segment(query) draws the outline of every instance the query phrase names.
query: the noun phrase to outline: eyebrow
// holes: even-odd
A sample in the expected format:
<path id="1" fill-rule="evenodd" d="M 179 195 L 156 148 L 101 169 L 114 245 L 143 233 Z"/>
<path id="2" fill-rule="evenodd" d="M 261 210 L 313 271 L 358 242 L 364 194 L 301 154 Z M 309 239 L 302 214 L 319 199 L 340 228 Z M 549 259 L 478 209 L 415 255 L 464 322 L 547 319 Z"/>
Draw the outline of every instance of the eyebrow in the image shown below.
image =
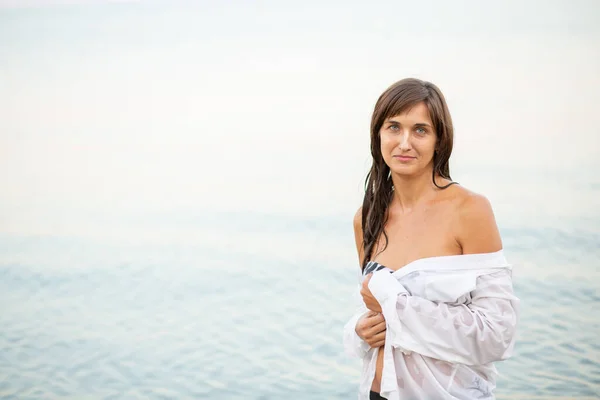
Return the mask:
<path id="1" fill-rule="evenodd" d="M 417 123 L 413 125 L 416 127 L 428 127 L 432 128 L 432 126 L 430 124 L 426 123 Z M 388 120 L 387 119 L 387 123 L 393 123 L 397 124 L 402 125 L 400 122 L 392 119 Z"/>

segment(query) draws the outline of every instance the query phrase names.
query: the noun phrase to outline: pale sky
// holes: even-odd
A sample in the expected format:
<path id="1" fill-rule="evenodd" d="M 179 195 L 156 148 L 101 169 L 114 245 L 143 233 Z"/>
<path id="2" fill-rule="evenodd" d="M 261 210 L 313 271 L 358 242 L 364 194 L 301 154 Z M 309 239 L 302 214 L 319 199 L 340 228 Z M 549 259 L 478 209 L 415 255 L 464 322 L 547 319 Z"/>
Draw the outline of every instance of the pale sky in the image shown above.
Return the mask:
<path id="1" fill-rule="evenodd" d="M 303 2 L 296 5 L 273 2 L 192 3 L 69 1 L 85 5 L 38 6 L 46 1 L 0 2 L 0 214 L 0 233 L 41 233 L 76 234 L 88 230 L 92 215 L 98 220 L 117 220 L 124 216 L 174 212 L 251 211 L 307 215 L 350 214 L 360 205 L 362 183 L 369 164 L 369 120 L 376 98 L 390 84 L 409 75 L 434 82 L 445 93 L 455 124 L 455 148 L 451 162 L 452 176 L 466 186 L 486 194 L 500 212 L 522 207 L 523 198 L 535 205 L 532 217 L 554 215 L 567 217 L 595 210 L 599 202 L 600 96 L 600 4 L 594 1 L 418 2 Z"/>

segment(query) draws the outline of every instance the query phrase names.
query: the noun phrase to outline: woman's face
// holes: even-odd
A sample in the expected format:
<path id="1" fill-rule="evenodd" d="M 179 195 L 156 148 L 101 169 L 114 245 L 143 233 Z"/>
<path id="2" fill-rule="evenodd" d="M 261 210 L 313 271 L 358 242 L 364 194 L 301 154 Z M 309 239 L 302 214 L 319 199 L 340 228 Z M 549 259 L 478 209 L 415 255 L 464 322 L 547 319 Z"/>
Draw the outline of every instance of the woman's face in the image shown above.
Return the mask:
<path id="1" fill-rule="evenodd" d="M 380 130 L 381 150 L 385 162 L 390 168 L 393 173 L 405 176 L 416 175 L 429 170 L 433 167 L 433 157 L 436 145 L 437 139 L 427 106 L 422 101 L 401 114 L 388 118 L 384 122 Z"/>

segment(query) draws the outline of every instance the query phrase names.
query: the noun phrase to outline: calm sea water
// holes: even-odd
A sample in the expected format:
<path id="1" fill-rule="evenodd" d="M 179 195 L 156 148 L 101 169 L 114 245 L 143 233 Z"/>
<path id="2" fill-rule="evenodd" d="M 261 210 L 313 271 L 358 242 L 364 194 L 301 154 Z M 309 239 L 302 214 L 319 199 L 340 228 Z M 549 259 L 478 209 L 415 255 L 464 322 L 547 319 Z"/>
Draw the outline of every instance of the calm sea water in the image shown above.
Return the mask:
<path id="1" fill-rule="evenodd" d="M 356 283 L 356 265 L 350 223 L 347 217 L 301 218 L 262 214 L 226 214 L 190 220 L 185 226 L 198 225 L 195 236 L 186 241 L 165 239 L 143 243 L 60 237 L 1 236 L 0 246 L 0 398 L 142 399 L 195 398 L 249 399 L 355 399 L 360 361 L 344 356 L 341 341 L 342 326 L 351 313 L 351 293 Z M 515 265 L 515 289 L 523 304 L 516 357 L 499 364 L 498 399 L 588 399 L 600 397 L 600 346 L 599 232 L 558 229 L 504 228 L 502 232 L 507 255 Z"/>

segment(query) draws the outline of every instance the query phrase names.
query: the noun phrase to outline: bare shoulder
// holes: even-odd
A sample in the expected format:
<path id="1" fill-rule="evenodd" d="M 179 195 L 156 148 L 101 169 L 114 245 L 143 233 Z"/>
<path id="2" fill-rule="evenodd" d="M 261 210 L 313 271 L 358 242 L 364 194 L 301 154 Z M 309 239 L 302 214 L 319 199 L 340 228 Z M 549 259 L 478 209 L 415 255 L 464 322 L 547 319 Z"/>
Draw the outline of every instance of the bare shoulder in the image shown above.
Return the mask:
<path id="1" fill-rule="evenodd" d="M 477 213 L 477 216 L 482 216 L 482 214 L 493 214 L 492 206 L 487 197 L 482 194 L 477 193 L 462 186 L 455 185 L 455 190 L 454 197 L 457 210 L 461 216 L 473 216 Z"/>
<path id="2" fill-rule="evenodd" d="M 463 250 L 463 254 L 494 252 L 502 249 L 502 243 L 492 206 L 488 198 L 481 194 L 472 191 L 461 186 L 456 185 L 455 191 L 456 223 L 457 240 Z"/>

